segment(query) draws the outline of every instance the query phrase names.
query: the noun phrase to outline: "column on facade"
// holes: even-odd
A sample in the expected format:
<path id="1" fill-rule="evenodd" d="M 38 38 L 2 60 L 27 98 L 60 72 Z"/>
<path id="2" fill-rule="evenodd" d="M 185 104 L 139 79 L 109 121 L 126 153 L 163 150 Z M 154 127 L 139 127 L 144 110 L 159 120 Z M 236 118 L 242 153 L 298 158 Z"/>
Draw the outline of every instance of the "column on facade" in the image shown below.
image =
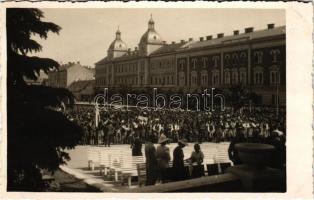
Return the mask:
<path id="1" fill-rule="evenodd" d="M 247 80 L 248 78 L 248 84 L 250 87 L 251 81 L 251 51 L 252 47 L 253 46 L 249 45 L 248 52 L 248 57 L 247 55 L 248 59 L 248 66 L 247 64 L 248 68 L 248 73 L 247 78 L 248 76 Z"/>
<path id="2" fill-rule="evenodd" d="M 174 70 L 175 68 L 174 77 L 174 81 L 173 85 L 178 86 L 179 85 L 178 82 L 178 65 L 177 58 L 178 60 L 177 55 L 175 55 L 174 60 L 175 58 L 175 63 Z"/>
<path id="3" fill-rule="evenodd" d="M 220 56 L 220 62 L 221 66 L 220 67 L 220 78 L 219 83 L 220 87 L 223 86 L 223 82 L 224 78 L 223 80 L 224 72 L 224 64 L 223 60 L 224 62 L 223 56 L 223 52 L 221 49 Z"/>
<path id="4" fill-rule="evenodd" d="M 149 63 L 149 58 L 146 58 L 144 62 L 144 81 L 143 81 L 145 86 L 149 85 L 149 69 L 150 67 L 149 68 L 150 61 Z"/>
<path id="5" fill-rule="evenodd" d="M 114 67 L 115 69 L 115 65 L 114 63 L 111 67 L 112 77 L 112 85 L 115 85 L 115 72 Z"/>
<path id="6" fill-rule="evenodd" d="M 190 78 L 191 74 L 190 69 L 190 56 L 187 56 L 187 79 L 186 77 L 187 84 L 186 82 L 187 88 L 190 88 Z"/>
<path id="7" fill-rule="evenodd" d="M 137 78 L 138 76 L 137 81 L 137 85 L 140 86 L 140 62 L 138 59 L 136 63 L 137 63 Z"/>

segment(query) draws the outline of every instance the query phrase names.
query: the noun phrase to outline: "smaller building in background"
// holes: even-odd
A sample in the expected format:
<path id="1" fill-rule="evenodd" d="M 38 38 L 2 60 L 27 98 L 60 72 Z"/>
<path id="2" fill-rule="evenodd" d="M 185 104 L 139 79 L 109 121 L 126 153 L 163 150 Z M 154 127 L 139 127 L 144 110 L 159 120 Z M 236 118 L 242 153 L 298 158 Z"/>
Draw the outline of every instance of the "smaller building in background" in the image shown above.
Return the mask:
<path id="1" fill-rule="evenodd" d="M 70 92 L 74 95 L 76 100 L 78 101 L 91 102 L 93 99 L 95 92 L 95 80 L 80 80 L 72 83 L 68 88 Z"/>
<path id="2" fill-rule="evenodd" d="M 94 69 L 86 66 L 82 66 L 79 62 L 69 62 L 69 63 L 61 65 L 58 70 L 50 71 L 48 74 L 48 85 L 52 87 L 65 88 L 69 87 L 73 82 L 83 80 L 92 80 L 94 79 L 95 71 Z"/>

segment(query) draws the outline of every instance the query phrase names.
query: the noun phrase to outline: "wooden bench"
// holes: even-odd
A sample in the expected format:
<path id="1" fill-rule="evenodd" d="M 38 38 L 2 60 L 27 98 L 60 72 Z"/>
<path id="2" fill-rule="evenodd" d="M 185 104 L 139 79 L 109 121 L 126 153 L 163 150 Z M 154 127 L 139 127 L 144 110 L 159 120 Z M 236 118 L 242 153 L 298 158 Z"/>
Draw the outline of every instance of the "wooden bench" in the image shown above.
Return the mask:
<path id="1" fill-rule="evenodd" d="M 123 154 L 122 150 L 121 150 L 117 148 L 116 149 L 112 148 L 113 149 L 109 148 L 108 149 L 104 149 L 101 151 L 100 168 L 100 174 L 103 175 L 103 174 L 106 176 L 113 174 L 114 174 L 114 180 L 117 181 L 118 181 L 118 174 L 121 168 L 122 164 L 122 154 Z"/>
<path id="2" fill-rule="evenodd" d="M 215 164 L 206 164 L 207 172 L 208 176 L 218 175 L 219 173 L 219 168 L 217 163 L 213 163 Z"/>
<path id="3" fill-rule="evenodd" d="M 147 175 L 146 167 L 146 163 L 139 163 L 137 164 L 138 180 L 138 184 L 140 187 L 144 185 L 146 185 Z"/>
<path id="4" fill-rule="evenodd" d="M 95 147 L 89 147 L 87 151 L 88 165 L 88 169 L 94 171 L 95 167 L 95 165 L 100 163 L 100 155 L 101 157 L 100 153 L 99 148 Z"/>
<path id="5" fill-rule="evenodd" d="M 138 176 L 137 164 L 141 164 L 145 163 L 144 158 L 143 156 L 132 156 L 124 155 L 123 158 L 123 164 L 121 168 L 121 183 L 123 184 L 125 179 L 129 180 L 128 181 L 128 185 L 130 188 L 131 184 L 132 178 L 134 176 Z"/>

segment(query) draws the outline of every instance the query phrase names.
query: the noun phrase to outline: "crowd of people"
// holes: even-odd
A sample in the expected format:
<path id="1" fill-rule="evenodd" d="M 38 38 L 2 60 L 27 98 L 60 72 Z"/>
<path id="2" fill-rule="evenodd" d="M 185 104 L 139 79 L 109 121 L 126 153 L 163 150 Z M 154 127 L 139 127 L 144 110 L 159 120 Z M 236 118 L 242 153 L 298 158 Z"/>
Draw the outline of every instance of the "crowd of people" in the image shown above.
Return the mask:
<path id="1" fill-rule="evenodd" d="M 173 142 L 179 143 L 173 152 L 173 164 L 175 181 L 184 179 L 183 170 L 184 157 L 182 149 L 188 143 L 195 143 L 194 152 L 185 161 L 195 164 L 202 165 L 204 156 L 201 150 L 201 142 L 215 142 L 230 141 L 229 158 L 235 165 L 242 164 L 235 149 L 235 144 L 243 142 L 266 143 L 275 146 L 276 150 L 271 166 L 281 169 L 285 169 L 286 155 L 285 143 L 286 137 L 285 130 L 285 112 L 276 113 L 274 109 L 268 108 L 243 109 L 234 111 L 231 107 L 222 112 L 187 111 L 159 110 L 155 111 L 141 110 L 135 108 L 127 110 L 111 108 L 105 111 L 100 111 L 98 121 L 95 116 L 95 108 L 92 106 L 77 106 L 73 109 L 67 109 L 65 112 L 68 117 L 82 126 L 85 130 L 85 134 L 81 142 L 82 145 L 101 145 L 108 146 L 116 144 L 129 144 L 132 150 L 132 156 L 143 156 L 142 149 L 143 143 L 145 152 L 147 169 L 147 185 L 151 185 L 165 180 L 165 171 L 169 166 L 171 156 L 167 144 Z M 196 170 L 194 176 L 200 176 Z M 159 143 L 156 150 L 154 144 Z"/>
<path id="2" fill-rule="evenodd" d="M 136 108 L 126 111 L 122 109 L 118 110 L 113 108 L 106 111 L 100 112 L 100 117 L 97 123 L 95 119 L 95 108 L 86 106 L 84 107 L 77 107 L 71 110 L 67 110 L 66 113 L 71 119 L 76 121 L 85 129 L 85 134 L 81 142 L 82 145 L 102 145 L 109 146 L 113 144 L 133 144 L 135 138 L 139 138 L 143 143 L 151 137 L 156 144 L 162 132 L 172 142 L 176 142 L 181 139 L 185 139 L 189 142 L 213 142 L 230 141 L 235 138 L 238 132 L 241 132 L 245 138 L 257 138 L 262 139 L 268 138 L 275 129 L 280 133 L 285 131 L 285 113 L 280 113 L 278 118 L 274 110 L 267 108 L 251 110 L 245 109 L 234 111 L 230 108 L 222 112 L 186 111 L 159 110 L 155 111 L 140 110 Z"/>

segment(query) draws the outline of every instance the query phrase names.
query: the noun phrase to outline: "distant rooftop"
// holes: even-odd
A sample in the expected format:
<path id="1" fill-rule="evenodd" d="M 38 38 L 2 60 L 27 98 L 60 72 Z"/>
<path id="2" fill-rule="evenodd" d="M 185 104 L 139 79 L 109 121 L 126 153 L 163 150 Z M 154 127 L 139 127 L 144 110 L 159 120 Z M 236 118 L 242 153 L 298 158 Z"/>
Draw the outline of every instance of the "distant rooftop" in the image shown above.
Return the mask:
<path id="1" fill-rule="evenodd" d="M 246 33 L 242 33 L 235 35 L 223 36 L 219 38 L 216 38 L 207 40 L 199 41 L 201 40 L 194 41 L 190 41 L 180 48 L 184 49 L 188 48 L 189 49 L 200 48 L 204 47 L 213 46 L 221 44 L 228 44 L 236 42 L 251 40 L 267 37 L 281 35 L 285 34 L 286 30 L 286 26 L 281 26 L 275 28 L 269 29 L 259 30 Z"/>
<path id="2" fill-rule="evenodd" d="M 173 42 L 169 44 L 164 43 L 164 45 L 152 53 L 151 56 L 165 54 L 178 51 L 182 51 L 191 49 L 195 49 L 219 45 L 228 44 L 258 39 L 261 38 L 285 35 L 286 31 L 286 26 L 281 26 L 277 27 L 273 24 L 268 24 L 266 29 L 260 30 L 256 30 L 252 27 L 245 28 L 242 34 L 239 30 L 235 30 L 233 35 L 224 36 L 224 33 L 217 34 L 217 37 L 209 36 L 202 37 L 198 40 L 193 40 L 193 38 L 189 38 L 187 41 L 183 40 L 177 43 Z M 137 48 L 133 51 L 128 51 L 127 53 L 120 57 L 109 59 L 106 57 L 97 62 L 96 65 L 104 63 L 107 61 L 121 61 L 126 60 L 135 59 L 139 57 Z"/>
<path id="3" fill-rule="evenodd" d="M 169 53 L 173 52 L 179 49 L 181 48 L 179 47 L 181 47 L 187 43 L 188 42 L 183 41 L 185 42 L 176 43 L 166 44 L 152 53 L 151 55 L 158 55 L 162 54 Z"/>

